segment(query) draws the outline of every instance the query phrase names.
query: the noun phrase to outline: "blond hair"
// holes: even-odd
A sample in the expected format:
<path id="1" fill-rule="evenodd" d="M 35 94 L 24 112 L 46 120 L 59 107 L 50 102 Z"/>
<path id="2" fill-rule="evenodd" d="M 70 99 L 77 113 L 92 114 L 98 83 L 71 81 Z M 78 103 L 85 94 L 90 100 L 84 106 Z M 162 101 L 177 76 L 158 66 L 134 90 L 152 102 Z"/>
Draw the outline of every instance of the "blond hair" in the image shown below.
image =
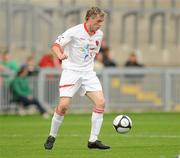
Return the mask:
<path id="1" fill-rule="evenodd" d="M 103 18 L 105 14 L 105 12 L 99 8 L 97 7 L 92 7 L 88 10 L 87 10 L 85 18 L 86 22 L 91 16 L 93 18 L 98 15 L 101 15 L 99 16 Z"/>

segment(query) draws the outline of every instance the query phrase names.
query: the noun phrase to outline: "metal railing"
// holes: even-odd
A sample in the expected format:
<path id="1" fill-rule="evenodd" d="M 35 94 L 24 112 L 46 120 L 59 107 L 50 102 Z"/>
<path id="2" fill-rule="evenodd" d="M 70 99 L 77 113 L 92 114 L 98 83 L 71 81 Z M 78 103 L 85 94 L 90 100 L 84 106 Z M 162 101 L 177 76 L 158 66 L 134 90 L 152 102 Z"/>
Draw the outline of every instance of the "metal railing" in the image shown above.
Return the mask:
<path id="1" fill-rule="evenodd" d="M 140 68 L 138 69 L 105 69 L 102 71 L 98 71 L 97 74 L 102 84 L 104 93 L 106 100 L 106 111 L 131 110 L 161 110 L 166 111 L 175 110 L 180 108 L 180 69 L 170 69 L 148 68 Z M 30 82 L 33 89 L 33 95 L 38 98 L 42 104 L 49 108 L 54 108 L 58 104 L 59 100 L 59 91 L 58 87 L 59 83 L 59 78 L 61 74 L 60 70 L 54 69 L 42 69 L 37 77 L 31 77 Z M 73 98 L 72 104 L 70 110 L 75 111 L 87 111 L 91 110 L 93 104 L 85 97 L 80 97 L 78 91 Z M 0 91 L 1 96 L 0 103 L 0 110 L 10 108 L 10 94 L 8 84 L 1 84 Z M 3 77 L 2 73 L 0 76 Z M 13 78 L 11 75 L 9 77 Z"/>

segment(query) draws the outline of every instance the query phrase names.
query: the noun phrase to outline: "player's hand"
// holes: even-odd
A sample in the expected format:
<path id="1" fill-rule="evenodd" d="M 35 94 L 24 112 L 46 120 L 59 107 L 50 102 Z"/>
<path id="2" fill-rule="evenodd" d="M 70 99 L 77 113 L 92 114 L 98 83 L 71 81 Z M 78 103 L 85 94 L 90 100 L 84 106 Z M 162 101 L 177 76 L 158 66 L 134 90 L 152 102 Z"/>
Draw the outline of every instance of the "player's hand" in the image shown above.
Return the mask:
<path id="1" fill-rule="evenodd" d="M 69 57 L 65 54 L 60 54 L 59 57 L 60 60 L 64 60 L 68 58 Z"/>

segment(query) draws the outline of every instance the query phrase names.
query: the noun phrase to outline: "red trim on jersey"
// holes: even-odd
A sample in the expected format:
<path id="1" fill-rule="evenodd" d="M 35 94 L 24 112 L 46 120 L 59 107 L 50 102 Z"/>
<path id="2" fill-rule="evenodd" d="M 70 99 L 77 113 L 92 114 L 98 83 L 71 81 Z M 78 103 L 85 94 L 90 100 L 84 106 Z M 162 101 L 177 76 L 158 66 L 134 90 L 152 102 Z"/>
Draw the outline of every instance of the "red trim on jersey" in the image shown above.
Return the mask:
<path id="1" fill-rule="evenodd" d="M 89 35 L 88 31 L 88 29 L 86 23 L 87 22 L 84 22 L 84 28 Z"/>
<path id="2" fill-rule="evenodd" d="M 60 45 L 56 43 L 55 43 L 51 46 L 54 47 L 54 46 L 59 48 L 60 50 Z"/>
<path id="3" fill-rule="evenodd" d="M 93 112 L 98 113 L 103 113 L 104 111 L 104 109 L 101 109 L 93 108 Z"/>
<path id="4" fill-rule="evenodd" d="M 73 84 L 67 84 L 63 85 L 59 85 L 59 88 L 69 87 L 75 85 Z"/>

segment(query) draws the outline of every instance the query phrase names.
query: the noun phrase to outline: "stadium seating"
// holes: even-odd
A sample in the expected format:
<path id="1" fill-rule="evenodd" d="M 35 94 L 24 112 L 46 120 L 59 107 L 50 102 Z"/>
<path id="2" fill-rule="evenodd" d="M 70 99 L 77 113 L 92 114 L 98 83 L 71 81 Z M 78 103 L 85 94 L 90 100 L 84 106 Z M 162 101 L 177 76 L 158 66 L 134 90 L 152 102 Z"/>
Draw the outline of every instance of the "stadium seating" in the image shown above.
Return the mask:
<path id="1" fill-rule="evenodd" d="M 180 64 L 175 56 L 179 56 L 180 42 L 180 31 L 179 27 L 180 19 L 180 12 L 178 8 L 180 7 L 180 2 L 176 0 L 149 0 L 151 1 L 139 0 L 135 1 L 129 0 L 94 0 L 90 1 L 74 0 L 60 1 L 56 0 L 43 2 L 45 1 L 40 0 L 20 1 L 17 0 L 12 2 L 8 1 L 2 1 L 0 7 L 0 17 L 2 20 L 2 24 L 0 27 L 0 47 L 8 47 L 14 54 L 23 48 L 23 51 L 29 51 L 37 52 L 37 56 L 40 56 L 42 52 L 46 51 L 57 36 L 67 28 L 80 22 L 83 22 L 83 18 L 85 11 L 89 6 L 96 5 L 100 6 L 105 9 L 108 14 L 103 29 L 105 33 L 105 37 L 112 49 L 118 64 L 122 65 L 126 58 L 128 53 L 133 49 L 138 50 L 141 54 L 142 61 L 149 66 L 155 65 L 158 66 L 165 66 L 169 65 L 176 66 Z"/>

